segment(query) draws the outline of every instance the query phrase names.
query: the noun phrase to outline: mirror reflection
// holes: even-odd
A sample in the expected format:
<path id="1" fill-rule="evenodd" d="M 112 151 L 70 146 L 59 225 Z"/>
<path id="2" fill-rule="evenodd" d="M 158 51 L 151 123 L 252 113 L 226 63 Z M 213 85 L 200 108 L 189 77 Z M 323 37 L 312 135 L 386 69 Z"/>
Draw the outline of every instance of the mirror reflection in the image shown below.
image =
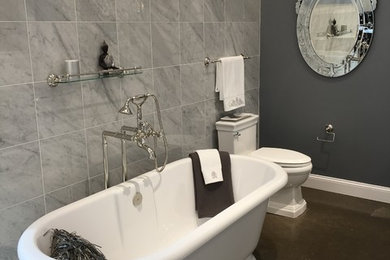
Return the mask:
<path id="1" fill-rule="evenodd" d="M 350 0 L 335 0 L 331 1 L 327 0 L 319 0 L 313 8 L 309 26 L 311 42 L 315 51 L 320 58 L 329 63 L 341 63 L 351 51 L 355 44 L 357 36 L 359 17 L 359 13 L 356 5 Z"/>
<path id="2" fill-rule="evenodd" d="M 335 77 L 344 75 L 356 68 L 363 59 L 369 49 L 372 39 L 374 28 L 374 23 L 373 6 L 371 0 L 301 0 L 299 8 L 297 24 L 297 33 L 299 46 L 304 59 L 313 70 L 322 75 L 330 77 Z"/>

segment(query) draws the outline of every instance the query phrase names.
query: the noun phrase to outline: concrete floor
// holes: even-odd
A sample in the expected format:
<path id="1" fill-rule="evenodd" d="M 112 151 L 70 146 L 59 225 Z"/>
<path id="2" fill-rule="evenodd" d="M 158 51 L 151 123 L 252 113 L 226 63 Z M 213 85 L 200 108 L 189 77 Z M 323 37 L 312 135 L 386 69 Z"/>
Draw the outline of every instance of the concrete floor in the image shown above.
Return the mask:
<path id="1" fill-rule="evenodd" d="M 368 260 L 390 260 L 390 204 L 381 203 L 307 188 L 303 188 L 303 195 L 308 204 L 308 209 L 298 218 L 293 219 L 270 214 L 266 216 L 260 240 L 254 254 L 258 260 L 273 260 L 277 259 L 286 260 L 330 260 L 357 260 L 361 259 Z"/>

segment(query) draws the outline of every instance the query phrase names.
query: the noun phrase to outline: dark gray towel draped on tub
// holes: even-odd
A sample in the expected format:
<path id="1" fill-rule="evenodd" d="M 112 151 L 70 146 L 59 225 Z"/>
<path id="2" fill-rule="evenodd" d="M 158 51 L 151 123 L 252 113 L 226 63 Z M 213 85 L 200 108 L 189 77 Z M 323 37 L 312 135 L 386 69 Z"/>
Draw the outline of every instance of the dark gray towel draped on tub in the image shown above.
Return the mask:
<path id="1" fill-rule="evenodd" d="M 194 180 L 195 198 L 195 207 L 198 213 L 198 218 L 208 217 L 212 217 L 225 209 L 234 203 L 233 191 L 232 187 L 231 168 L 230 156 L 228 152 L 219 151 L 222 167 L 223 181 L 221 182 L 205 185 L 203 177 L 201 170 L 200 160 L 198 154 L 195 152 L 188 155 L 192 160 L 193 176 Z"/>

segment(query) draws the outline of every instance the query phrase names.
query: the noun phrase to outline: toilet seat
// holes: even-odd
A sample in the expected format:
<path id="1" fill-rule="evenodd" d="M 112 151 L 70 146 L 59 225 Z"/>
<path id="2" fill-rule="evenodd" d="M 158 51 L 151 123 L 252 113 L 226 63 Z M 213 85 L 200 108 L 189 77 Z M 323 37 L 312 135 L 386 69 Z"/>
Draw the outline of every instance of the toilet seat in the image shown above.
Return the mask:
<path id="1" fill-rule="evenodd" d="M 299 152 L 291 150 L 279 148 L 263 147 L 251 153 L 250 156 L 262 159 L 273 162 L 277 164 L 283 168 L 296 168 L 311 167 L 311 158 L 308 156 Z"/>

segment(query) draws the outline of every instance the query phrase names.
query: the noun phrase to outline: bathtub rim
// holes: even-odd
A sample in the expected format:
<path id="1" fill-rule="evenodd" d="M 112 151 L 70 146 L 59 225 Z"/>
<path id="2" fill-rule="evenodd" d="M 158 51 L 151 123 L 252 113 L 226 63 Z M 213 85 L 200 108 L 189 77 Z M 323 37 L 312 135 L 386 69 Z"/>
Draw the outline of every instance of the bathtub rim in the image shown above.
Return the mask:
<path id="1" fill-rule="evenodd" d="M 179 259 L 188 256 L 228 227 L 264 201 L 269 199 L 270 196 L 282 188 L 287 184 L 287 174 L 280 166 L 272 162 L 266 161 L 262 159 L 241 155 L 230 154 L 231 158 L 239 158 L 252 161 L 260 162 L 271 167 L 275 172 L 275 176 L 268 182 L 247 195 L 246 195 L 244 199 L 238 201 L 209 220 L 165 249 L 159 251 L 144 257 L 138 259 L 140 260 L 171 259 Z M 192 160 L 188 158 L 179 160 Z"/>
<path id="2" fill-rule="evenodd" d="M 283 169 L 277 164 L 260 159 L 243 155 L 238 155 L 230 154 L 232 159 L 236 158 L 255 162 L 259 162 L 268 166 L 274 170 L 274 175 L 271 180 L 247 195 L 242 199 L 236 202 L 232 205 L 178 240 L 173 244 L 161 250 L 144 257 L 138 258 L 141 260 L 164 259 L 178 259 L 189 255 L 206 243 L 233 223 L 267 199 L 274 193 L 285 186 L 287 182 L 287 175 Z M 53 211 L 41 217 L 34 222 L 24 231 L 19 239 L 17 247 L 18 256 L 27 257 L 25 252 L 29 252 L 29 257 L 34 257 L 31 259 L 54 260 L 42 252 L 39 248 L 37 242 L 38 238 L 41 234 L 42 225 L 60 215 L 70 207 L 80 207 L 92 200 L 96 200 L 100 197 L 105 197 L 107 192 L 111 193 L 114 195 L 122 192 L 121 184 L 105 189 L 80 200 Z M 135 186 L 129 181 L 137 179 L 141 176 L 146 175 L 151 176 L 164 174 L 164 172 L 160 173 L 153 170 L 126 181 L 126 185 Z M 171 167 L 183 164 L 191 163 L 191 158 L 185 158 L 169 163 Z"/>

